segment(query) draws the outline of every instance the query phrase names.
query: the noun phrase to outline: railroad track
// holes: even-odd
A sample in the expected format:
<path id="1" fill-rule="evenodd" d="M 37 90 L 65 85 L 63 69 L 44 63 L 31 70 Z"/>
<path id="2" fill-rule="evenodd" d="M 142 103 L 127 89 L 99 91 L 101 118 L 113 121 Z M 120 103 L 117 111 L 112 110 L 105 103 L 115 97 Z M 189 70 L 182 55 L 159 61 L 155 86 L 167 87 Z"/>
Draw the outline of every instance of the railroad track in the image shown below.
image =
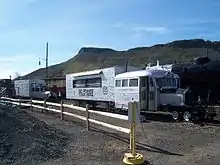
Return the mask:
<path id="1" fill-rule="evenodd" d="M 167 122 L 171 122 L 175 123 L 176 121 L 173 120 L 171 114 L 172 113 L 166 112 L 161 112 L 159 111 L 155 112 L 151 112 L 147 111 L 149 112 L 141 112 L 141 120 L 144 121 L 150 121 Z M 218 120 L 215 120 L 215 117 L 211 122 L 210 120 L 196 121 L 190 122 L 186 122 L 187 123 L 203 125 L 205 125 L 220 126 L 220 107 L 219 105 L 215 105 L 217 106 L 213 106 L 217 109 L 217 116 Z M 128 111 L 126 110 L 119 110 L 121 111 L 115 110 L 106 110 L 105 108 L 101 107 L 97 107 L 94 110 L 94 108 L 90 110 L 92 110 L 104 112 L 108 112 L 123 115 L 128 115 Z M 60 103 L 60 99 L 48 99 L 47 101 L 49 102 Z M 66 104 L 73 104 L 72 100 L 69 100 L 65 99 L 62 101 Z M 23 101 L 27 102 L 30 100 L 25 100 Z M 37 103 L 33 103 L 37 105 L 39 104 Z M 184 123 L 186 123 L 184 122 L 182 121 L 180 122 Z M 52 107 L 54 106 L 49 106 Z M 41 99 L 40 101 L 42 101 Z M 144 118 L 146 119 L 143 119 Z"/>

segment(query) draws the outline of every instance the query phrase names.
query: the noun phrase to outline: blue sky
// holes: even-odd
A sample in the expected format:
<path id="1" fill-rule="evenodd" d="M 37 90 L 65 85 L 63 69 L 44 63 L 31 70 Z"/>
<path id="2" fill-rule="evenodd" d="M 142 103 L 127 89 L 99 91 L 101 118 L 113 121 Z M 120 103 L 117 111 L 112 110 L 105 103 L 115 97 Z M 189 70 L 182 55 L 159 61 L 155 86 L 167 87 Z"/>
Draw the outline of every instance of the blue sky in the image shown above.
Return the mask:
<path id="1" fill-rule="evenodd" d="M 218 9 L 220 5 L 220 1 L 216 0 L 186 0 L 182 1 L 178 0 L 0 0 L 0 58 L 1 68 L 0 78 L 7 78 L 11 75 L 14 76 L 16 71 L 23 75 L 43 66 L 38 66 L 38 59 L 45 56 L 45 43 L 49 41 L 49 63 L 50 65 L 64 61 L 74 56 L 82 46 L 110 47 L 119 50 L 123 50 L 139 46 L 149 46 L 155 44 L 167 42 L 174 40 L 181 39 L 202 38 L 212 40 L 220 40 L 220 10 Z M 45 65 L 44 60 L 41 64 Z"/>

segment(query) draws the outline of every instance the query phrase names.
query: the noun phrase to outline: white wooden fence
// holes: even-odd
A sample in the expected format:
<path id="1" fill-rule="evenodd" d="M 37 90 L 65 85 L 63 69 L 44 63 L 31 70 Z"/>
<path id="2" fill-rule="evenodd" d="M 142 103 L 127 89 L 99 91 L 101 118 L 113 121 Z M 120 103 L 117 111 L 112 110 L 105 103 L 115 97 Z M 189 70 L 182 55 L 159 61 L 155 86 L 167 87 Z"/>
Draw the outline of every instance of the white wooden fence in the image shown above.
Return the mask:
<path id="1" fill-rule="evenodd" d="M 60 114 L 60 119 L 62 120 L 64 119 L 64 115 L 70 116 L 86 121 L 87 129 L 88 131 L 90 128 L 90 122 L 99 125 L 110 128 L 117 131 L 129 134 L 130 133 L 130 129 L 126 128 L 99 121 L 90 118 L 89 115 L 91 113 L 101 115 L 118 119 L 127 121 L 128 120 L 128 116 L 117 114 L 106 112 L 97 111 L 93 110 L 89 110 L 88 105 L 86 105 L 86 108 L 75 106 L 68 104 L 64 104 L 62 100 L 61 103 L 46 102 L 46 100 L 42 101 L 36 100 L 28 100 L 14 99 L 5 97 L 1 97 L 1 102 L 15 105 L 22 106 L 30 106 L 30 109 L 33 110 L 33 107 L 38 108 L 44 110 L 55 112 Z M 80 111 L 85 112 L 86 115 L 84 116 L 78 115 L 73 113 L 67 112 L 64 111 L 64 107 Z M 60 107 L 59 111 L 58 109 L 50 108 L 46 107 L 46 105 Z M 39 104 L 44 104 L 42 105 L 35 105 L 36 103 Z"/>

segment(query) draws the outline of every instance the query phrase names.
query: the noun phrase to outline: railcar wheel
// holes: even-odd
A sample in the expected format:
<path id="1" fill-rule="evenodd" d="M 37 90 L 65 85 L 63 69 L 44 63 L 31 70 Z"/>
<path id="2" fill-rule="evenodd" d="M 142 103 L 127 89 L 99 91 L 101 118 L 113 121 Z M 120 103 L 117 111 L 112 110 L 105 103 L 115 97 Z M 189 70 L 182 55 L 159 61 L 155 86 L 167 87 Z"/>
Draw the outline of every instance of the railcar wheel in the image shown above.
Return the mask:
<path id="1" fill-rule="evenodd" d="M 88 104 L 84 101 L 82 101 L 80 105 L 81 107 L 86 108 L 86 104 Z"/>
<path id="2" fill-rule="evenodd" d="M 190 122 L 191 117 L 191 113 L 188 111 L 186 111 L 183 113 L 183 117 L 184 121 L 188 122 L 189 120 Z"/>
<path id="3" fill-rule="evenodd" d="M 179 113 L 177 111 L 173 111 L 172 113 L 172 117 L 174 120 L 178 120 L 179 118 Z"/>
<path id="4" fill-rule="evenodd" d="M 106 103 L 104 104 L 105 108 L 106 111 L 110 111 L 109 107 L 110 109 L 109 104 L 110 103 Z"/>

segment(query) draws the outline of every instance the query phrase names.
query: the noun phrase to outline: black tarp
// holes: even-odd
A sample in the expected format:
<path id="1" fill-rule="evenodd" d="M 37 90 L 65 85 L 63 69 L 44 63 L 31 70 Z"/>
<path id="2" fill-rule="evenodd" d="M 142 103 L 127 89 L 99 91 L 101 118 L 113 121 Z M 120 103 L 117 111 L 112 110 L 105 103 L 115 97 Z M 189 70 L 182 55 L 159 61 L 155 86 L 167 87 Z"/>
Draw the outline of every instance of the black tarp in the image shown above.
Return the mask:
<path id="1" fill-rule="evenodd" d="M 180 80 L 181 88 L 185 88 L 190 87 L 190 88 L 196 95 L 201 97 L 201 99 L 209 99 L 210 103 L 215 103 L 220 100 L 220 60 L 211 61 L 205 57 L 203 58 L 205 59 L 199 58 L 201 59 L 196 59 L 194 63 L 182 64 L 174 64 L 172 70 L 172 71 L 180 76 Z"/>

